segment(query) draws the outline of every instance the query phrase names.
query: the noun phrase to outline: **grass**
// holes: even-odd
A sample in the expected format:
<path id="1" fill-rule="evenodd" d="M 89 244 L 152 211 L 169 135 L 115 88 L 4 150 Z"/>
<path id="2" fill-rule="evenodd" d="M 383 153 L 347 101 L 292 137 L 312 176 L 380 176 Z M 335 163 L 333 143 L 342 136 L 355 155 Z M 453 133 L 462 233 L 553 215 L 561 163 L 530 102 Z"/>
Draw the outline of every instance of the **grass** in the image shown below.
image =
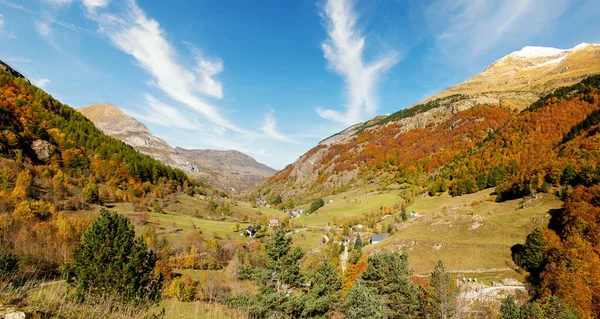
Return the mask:
<path id="1" fill-rule="evenodd" d="M 350 217 L 359 215 L 371 211 L 377 210 L 381 206 L 389 206 L 395 204 L 401 199 L 398 194 L 391 192 L 380 193 L 374 192 L 364 194 L 359 191 L 353 191 L 324 198 L 326 204 L 316 212 L 309 215 L 303 215 L 293 220 L 295 224 L 311 226 L 326 226 L 330 224 L 334 217 Z M 299 206 L 308 211 L 310 203 Z M 333 200 L 333 203 L 328 203 L 329 200 Z"/>
<path id="2" fill-rule="evenodd" d="M 172 299 L 167 299 L 160 302 L 160 304 L 152 309 L 151 313 L 156 314 L 161 313 L 164 308 L 164 318 L 188 319 L 230 319 L 247 318 L 246 316 L 234 310 L 229 309 L 225 306 L 220 304 L 211 304 L 203 302 L 183 302 Z"/>
<path id="3" fill-rule="evenodd" d="M 450 270 L 506 269 L 513 266 L 510 249 L 512 245 L 524 242 L 525 238 L 535 227 L 548 225 L 550 217 L 548 211 L 562 207 L 562 202 L 554 196 L 546 194 L 538 194 L 537 198 L 521 199 L 499 203 L 488 201 L 493 190 L 485 190 L 477 193 L 452 198 L 447 193 L 440 196 L 418 198 L 406 211 L 417 211 L 422 216 L 411 218 L 402 224 L 398 232 L 382 243 L 366 247 L 364 251 L 371 253 L 379 251 L 404 250 L 408 252 L 411 265 L 417 274 L 424 274 L 432 271 L 437 260 L 442 259 Z"/>
<path id="4" fill-rule="evenodd" d="M 298 246 L 306 253 L 317 251 L 326 244 L 323 243 L 323 235 L 319 233 L 308 231 L 303 231 L 292 234 L 293 243 Z"/>
<path id="5" fill-rule="evenodd" d="M 240 223 L 225 221 L 202 219 L 185 215 L 179 215 L 152 213 L 149 213 L 149 221 L 169 232 L 165 235 L 169 241 L 177 240 L 197 229 L 202 231 L 205 235 L 216 235 L 222 238 L 230 238 L 228 239 L 240 238 L 247 239 L 247 237 L 240 236 L 238 232 L 233 232 L 232 227 L 239 224 L 242 230 L 250 224 Z"/>

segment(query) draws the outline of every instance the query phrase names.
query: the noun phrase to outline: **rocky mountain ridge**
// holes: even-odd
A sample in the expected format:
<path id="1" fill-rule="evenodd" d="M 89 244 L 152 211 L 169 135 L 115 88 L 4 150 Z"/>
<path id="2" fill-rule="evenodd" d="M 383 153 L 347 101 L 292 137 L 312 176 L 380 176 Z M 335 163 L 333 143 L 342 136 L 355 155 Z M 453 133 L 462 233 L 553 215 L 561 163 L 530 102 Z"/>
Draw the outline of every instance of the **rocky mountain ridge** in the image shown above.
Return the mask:
<path id="1" fill-rule="evenodd" d="M 407 108 L 386 116 L 380 116 L 366 122 L 355 125 L 322 141 L 316 146 L 271 179 L 262 188 L 276 191 L 289 198 L 298 198 L 303 193 L 316 195 L 334 192 L 339 188 L 358 187 L 363 183 L 382 179 L 386 168 L 376 168 L 377 173 L 371 176 L 365 173 L 366 161 L 384 150 L 375 149 L 390 142 L 384 139 L 393 139 L 396 146 L 404 139 L 421 135 L 423 139 L 429 134 L 441 134 L 440 129 L 453 130 L 467 123 L 477 126 L 478 121 L 491 121 L 491 114 L 477 118 L 461 118 L 466 114 L 474 115 L 465 111 L 480 106 L 495 106 L 502 110 L 502 116 L 516 115 L 546 94 L 558 88 L 578 83 L 588 76 L 600 73 L 600 45 L 583 43 L 569 50 L 538 47 L 526 47 L 510 54 L 494 62 L 481 73 Z M 466 142 L 482 141 L 485 136 L 496 129 L 490 126 L 479 125 L 480 132 L 475 136 L 463 137 Z M 348 163 L 350 158 L 356 158 L 354 166 L 343 166 L 342 162 Z M 395 166 L 391 163 L 383 162 L 380 167 Z M 403 155 L 401 150 L 398 158 L 391 161 L 400 161 Z M 424 139 L 420 145 L 413 145 L 417 148 L 428 142 Z M 432 149 L 424 156 L 434 156 Z M 442 150 L 447 145 L 441 145 Z M 462 147 L 457 143 L 455 147 Z"/>
<path id="2" fill-rule="evenodd" d="M 111 104 L 94 104 L 77 110 L 88 118 L 103 132 L 126 143 L 142 153 L 153 157 L 168 165 L 182 170 L 192 177 L 202 179 L 212 186 L 221 189 L 236 192 L 244 191 L 257 185 L 276 173 L 276 170 L 258 162 L 250 156 L 234 150 L 223 151 L 215 150 L 200 150 L 196 149 L 190 150 L 178 147 L 174 148 L 162 139 L 152 134 L 144 124 L 129 116 L 117 107 Z"/>

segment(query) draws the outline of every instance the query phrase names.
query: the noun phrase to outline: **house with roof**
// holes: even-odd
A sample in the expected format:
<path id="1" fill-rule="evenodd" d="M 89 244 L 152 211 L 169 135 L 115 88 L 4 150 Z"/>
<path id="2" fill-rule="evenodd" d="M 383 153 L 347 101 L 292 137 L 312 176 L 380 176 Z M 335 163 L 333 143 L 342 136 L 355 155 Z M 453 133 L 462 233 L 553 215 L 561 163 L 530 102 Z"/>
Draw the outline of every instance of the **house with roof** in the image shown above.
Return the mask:
<path id="1" fill-rule="evenodd" d="M 253 237 L 256 232 L 256 231 L 253 226 L 248 226 L 245 231 L 246 233 L 249 237 Z"/>
<path id="2" fill-rule="evenodd" d="M 376 244 L 389 237 L 389 234 L 387 233 L 383 233 L 381 234 L 375 234 L 371 235 L 370 242 L 370 244 Z"/>
<path id="3" fill-rule="evenodd" d="M 276 218 L 274 219 L 269 220 L 268 225 L 270 227 L 279 227 L 280 225 L 280 220 Z"/>

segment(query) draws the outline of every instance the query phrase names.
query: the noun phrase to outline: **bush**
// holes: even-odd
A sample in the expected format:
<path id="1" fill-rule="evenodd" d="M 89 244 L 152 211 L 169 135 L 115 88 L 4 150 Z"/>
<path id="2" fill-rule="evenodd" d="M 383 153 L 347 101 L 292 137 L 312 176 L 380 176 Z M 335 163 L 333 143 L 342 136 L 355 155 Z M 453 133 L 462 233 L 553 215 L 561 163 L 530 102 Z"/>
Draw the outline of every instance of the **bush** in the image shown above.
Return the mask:
<path id="1" fill-rule="evenodd" d="M 135 239 L 134 228 L 124 216 L 102 209 L 100 216 L 90 227 L 83 237 L 83 241 L 74 252 L 74 260 L 73 271 L 68 273 L 68 281 L 75 286 L 80 296 L 90 293 L 106 297 L 114 294 L 119 295 L 124 301 L 153 301 L 158 300 L 161 282 L 160 275 L 157 279 L 153 276 L 155 263 L 157 258 L 153 252 L 148 250 L 144 241 Z"/>
<path id="2" fill-rule="evenodd" d="M 7 252 L 6 253 L 0 254 L 0 278 L 2 277 L 9 276 L 17 272 L 18 270 L 18 260 L 17 256 L 11 253 Z"/>
<path id="3" fill-rule="evenodd" d="M 324 200 L 321 198 L 315 200 L 311 203 L 310 212 L 308 213 L 312 213 L 316 211 L 320 208 L 324 206 Z"/>

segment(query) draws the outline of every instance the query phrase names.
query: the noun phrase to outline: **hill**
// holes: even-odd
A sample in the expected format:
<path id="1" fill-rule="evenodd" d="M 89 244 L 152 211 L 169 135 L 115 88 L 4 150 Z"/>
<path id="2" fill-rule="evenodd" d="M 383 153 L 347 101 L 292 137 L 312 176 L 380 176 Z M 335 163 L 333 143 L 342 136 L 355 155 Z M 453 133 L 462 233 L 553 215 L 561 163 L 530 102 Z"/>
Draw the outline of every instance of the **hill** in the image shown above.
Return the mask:
<path id="1" fill-rule="evenodd" d="M 77 110 L 88 118 L 103 132 L 126 143 L 142 153 L 153 157 L 166 164 L 184 171 L 192 177 L 201 179 L 214 187 L 224 190 L 237 192 L 249 189 L 263 182 L 269 177 L 275 174 L 276 170 L 258 162 L 249 156 L 237 151 L 202 150 L 194 149 L 190 150 L 178 147 L 172 148 L 167 142 L 152 134 L 144 124 L 129 116 L 117 107 L 111 104 L 95 104 Z"/>
<path id="2" fill-rule="evenodd" d="M 515 123 L 547 120 L 547 116 L 556 116 L 552 121 L 561 125 L 548 127 L 552 136 L 560 137 L 596 108 L 588 103 L 581 109 L 578 99 L 587 99 L 585 94 L 565 95 L 560 105 L 549 106 L 557 101 L 539 99 L 561 87 L 572 85 L 591 75 L 600 73 L 600 44 L 583 44 L 569 50 L 534 47 L 526 47 L 495 62 L 482 73 L 427 99 L 420 103 L 387 116 L 377 117 L 367 122 L 355 125 L 323 141 L 273 177 L 259 189 L 263 193 L 280 195 L 285 199 L 291 198 L 302 201 L 312 197 L 341 192 L 373 183 L 383 187 L 395 182 L 405 182 L 422 187 L 432 187 L 442 190 L 458 182 L 457 173 L 451 174 L 449 165 L 468 155 L 475 148 L 486 148 L 483 144 L 496 136 L 499 131 L 509 134 L 505 126 L 514 124 L 515 136 L 525 137 L 531 132 Z M 538 157 L 552 149 L 550 140 L 542 140 L 542 147 L 534 147 Z M 509 179 L 508 175 L 496 181 L 472 188 L 469 192 L 496 185 Z M 541 103 L 550 107 L 527 112 L 522 112 L 534 103 Z"/>

